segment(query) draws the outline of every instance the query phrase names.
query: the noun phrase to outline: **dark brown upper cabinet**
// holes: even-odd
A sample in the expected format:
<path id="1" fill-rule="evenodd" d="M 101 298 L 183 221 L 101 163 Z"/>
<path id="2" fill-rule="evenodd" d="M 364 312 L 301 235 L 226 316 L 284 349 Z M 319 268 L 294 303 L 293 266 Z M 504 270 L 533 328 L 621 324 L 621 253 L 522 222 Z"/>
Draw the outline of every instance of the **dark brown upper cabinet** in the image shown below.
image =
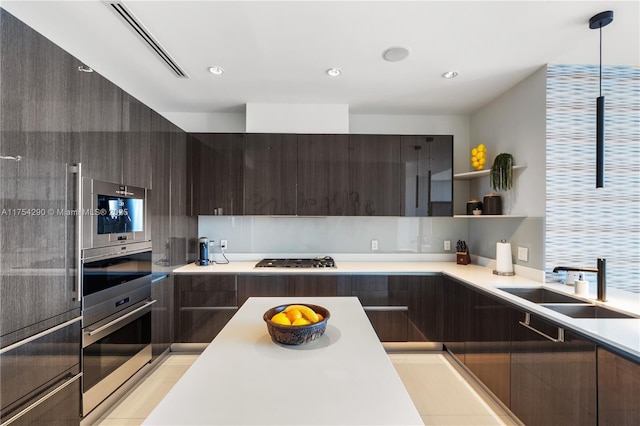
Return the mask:
<path id="1" fill-rule="evenodd" d="M 400 144 L 400 137 L 395 135 L 350 135 L 349 142 L 350 189 L 349 194 L 349 216 L 401 216 L 402 195 L 400 189 L 402 185 Z"/>
<path id="2" fill-rule="evenodd" d="M 348 214 L 349 186 L 349 135 L 298 135 L 297 194 L 297 214 L 304 216 L 343 216 Z"/>
<path id="3" fill-rule="evenodd" d="M 123 168 L 122 145 L 123 141 L 122 124 L 122 109 L 123 91 L 96 72 L 81 72 L 75 69 L 74 74 L 73 94 L 74 98 L 72 124 L 72 135 L 80 151 L 80 161 L 83 165 L 83 176 L 109 182 L 121 183 L 123 179 Z"/>
<path id="4" fill-rule="evenodd" d="M 128 185 L 152 189 L 152 165 L 151 142 L 151 109 L 136 99 L 123 91 L 122 134 L 123 134 L 122 145 L 123 178 L 122 183 Z"/>
<path id="5" fill-rule="evenodd" d="M 191 215 L 241 215 L 244 211 L 243 187 L 244 175 L 244 154 L 245 134 L 224 134 L 196 133 L 190 135 L 188 143 L 189 149 L 188 157 L 191 183 L 190 198 L 188 202 L 191 208 Z"/>
<path id="6" fill-rule="evenodd" d="M 247 134 L 246 139 L 244 161 L 244 213 L 248 215 L 296 215 L 297 147 L 297 134 Z"/>
<path id="7" fill-rule="evenodd" d="M 453 136 L 435 136 L 411 135 L 409 136 L 401 136 L 402 188 L 402 216 L 453 216 Z"/>

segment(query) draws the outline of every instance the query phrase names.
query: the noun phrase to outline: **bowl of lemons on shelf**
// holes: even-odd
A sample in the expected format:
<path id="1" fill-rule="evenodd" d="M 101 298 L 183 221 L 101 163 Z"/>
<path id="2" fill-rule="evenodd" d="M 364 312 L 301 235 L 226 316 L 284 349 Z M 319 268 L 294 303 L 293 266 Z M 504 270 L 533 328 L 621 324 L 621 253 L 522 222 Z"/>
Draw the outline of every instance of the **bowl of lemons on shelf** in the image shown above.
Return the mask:
<path id="1" fill-rule="evenodd" d="M 486 156 L 487 150 L 485 144 L 479 144 L 478 146 L 471 149 L 471 164 L 474 170 L 480 171 L 484 169 L 486 162 Z"/>
<path id="2" fill-rule="evenodd" d="M 271 337 L 275 342 L 287 345 L 299 345 L 304 343 L 308 343 L 321 337 L 325 332 L 330 313 L 326 308 L 317 305 L 309 304 L 291 304 L 277 306 L 270 309 L 264 313 L 263 318 L 267 326 L 268 331 Z"/>

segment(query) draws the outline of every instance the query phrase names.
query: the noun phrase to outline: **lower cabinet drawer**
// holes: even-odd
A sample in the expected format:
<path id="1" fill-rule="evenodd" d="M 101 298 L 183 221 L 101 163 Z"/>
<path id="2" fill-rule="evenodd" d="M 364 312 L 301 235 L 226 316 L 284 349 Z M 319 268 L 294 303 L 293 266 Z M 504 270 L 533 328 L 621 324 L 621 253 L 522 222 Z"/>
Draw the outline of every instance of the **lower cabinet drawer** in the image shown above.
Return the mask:
<path id="1" fill-rule="evenodd" d="M 179 310 L 178 332 L 177 341 L 180 343 L 210 343 L 222 329 L 236 312 L 237 307 L 181 307 Z"/>
<path id="2" fill-rule="evenodd" d="M 43 393 L 42 389 L 46 389 L 68 374 L 74 375 L 79 373 L 81 336 L 81 322 L 79 317 L 2 349 L 0 355 L 0 406 L 3 422 L 8 412 L 15 412 L 16 407 L 27 405 Z"/>
<path id="3" fill-rule="evenodd" d="M 365 305 L 364 310 L 370 321 L 380 340 L 386 342 L 406 342 L 408 339 L 408 309 L 402 306 L 392 307 L 366 307 Z"/>
<path id="4" fill-rule="evenodd" d="M 8 422 L 12 426 L 49 426 L 53 425 L 60 426 L 78 426 L 80 422 L 80 374 L 74 376 L 68 375 L 63 382 L 55 386 L 48 392 L 34 400 L 31 404 L 18 410 L 14 413 L 2 417 L 2 422 Z M 16 419 L 12 421 L 9 419 Z"/>
<path id="5" fill-rule="evenodd" d="M 20 424 L 54 424 L 59 425 L 78 424 L 80 419 L 80 365 L 81 325 L 80 316 L 1 349 L 0 350 L 0 423 L 9 422 L 13 425 Z M 64 421 L 56 421 L 58 415 Z"/>

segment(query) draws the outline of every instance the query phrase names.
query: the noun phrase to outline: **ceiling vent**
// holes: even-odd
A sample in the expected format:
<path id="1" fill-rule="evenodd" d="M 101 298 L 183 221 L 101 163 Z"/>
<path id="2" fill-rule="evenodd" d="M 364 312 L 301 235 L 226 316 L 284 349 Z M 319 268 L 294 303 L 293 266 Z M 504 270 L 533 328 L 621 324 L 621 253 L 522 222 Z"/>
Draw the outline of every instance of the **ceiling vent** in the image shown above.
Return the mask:
<path id="1" fill-rule="evenodd" d="M 186 78 L 190 77 L 181 68 L 171 56 L 139 20 L 127 7 L 122 1 L 113 1 L 107 0 L 106 2 L 119 17 L 138 35 L 145 44 L 149 46 L 162 61 L 167 64 L 178 77 Z"/>

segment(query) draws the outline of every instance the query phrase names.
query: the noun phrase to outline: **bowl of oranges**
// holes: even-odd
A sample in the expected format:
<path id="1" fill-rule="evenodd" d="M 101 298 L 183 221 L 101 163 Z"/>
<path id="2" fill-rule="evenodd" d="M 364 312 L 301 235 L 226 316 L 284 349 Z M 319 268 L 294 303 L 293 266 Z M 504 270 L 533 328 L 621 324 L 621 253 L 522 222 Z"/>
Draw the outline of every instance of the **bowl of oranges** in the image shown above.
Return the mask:
<path id="1" fill-rule="evenodd" d="M 267 326 L 268 331 L 272 339 L 276 342 L 287 345 L 298 345 L 310 342 L 319 338 L 324 334 L 330 314 L 326 308 L 317 305 L 307 304 L 290 304 L 277 306 L 270 309 L 264 313 L 263 318 Z"/>

